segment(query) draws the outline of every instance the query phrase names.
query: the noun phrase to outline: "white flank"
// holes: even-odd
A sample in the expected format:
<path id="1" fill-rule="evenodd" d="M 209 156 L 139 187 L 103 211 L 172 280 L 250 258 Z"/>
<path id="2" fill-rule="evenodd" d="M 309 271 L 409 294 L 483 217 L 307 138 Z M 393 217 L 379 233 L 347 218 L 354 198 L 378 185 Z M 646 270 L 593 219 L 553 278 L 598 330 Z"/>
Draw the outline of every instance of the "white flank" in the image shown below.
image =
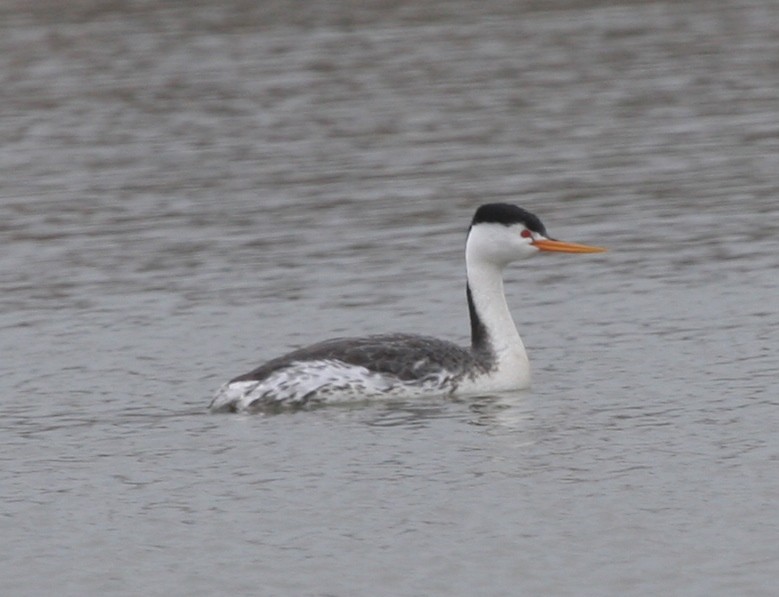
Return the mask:
<path id="1" fill-rule="evenodd" d="M 219 389 L 210 406 L 211 411 L 232 411 L 239 412 L 255 409 L 267 409 L 275 406 L 298 407 L 337 402 L 353 402 L 380 397 L 391 397 L 408 398 L 446 393 L 446 383 L 450 377 L 444 370 L 439 375 L 406 382 L 389 375 L 372 372 L 364 367 L 351 365 L 335 360 L 294 362 L 260 381 L 236 381 L 225 384 Z"/>

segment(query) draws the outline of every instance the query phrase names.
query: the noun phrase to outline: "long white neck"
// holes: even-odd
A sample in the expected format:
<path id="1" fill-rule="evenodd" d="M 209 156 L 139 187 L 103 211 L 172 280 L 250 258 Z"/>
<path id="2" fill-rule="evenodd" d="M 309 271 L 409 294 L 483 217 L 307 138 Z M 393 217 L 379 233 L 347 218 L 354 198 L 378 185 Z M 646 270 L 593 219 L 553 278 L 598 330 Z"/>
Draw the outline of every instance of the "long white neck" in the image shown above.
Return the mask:
<path id="1" fill-rule="evenodd" d="M 470 246 L 466 249 L 466 263 L 472 335 L 472 351 L 477 354 L 487 356 L 493 360 L 491 377 L 502 380 L 496 389 L 511 389 L 529 385 L 530 379 L 529 363 L 525 347 L 517 330 L 505 298 L 503 279 L 503 266 L 479 256 L 479 250 L 472 250 Z"/>

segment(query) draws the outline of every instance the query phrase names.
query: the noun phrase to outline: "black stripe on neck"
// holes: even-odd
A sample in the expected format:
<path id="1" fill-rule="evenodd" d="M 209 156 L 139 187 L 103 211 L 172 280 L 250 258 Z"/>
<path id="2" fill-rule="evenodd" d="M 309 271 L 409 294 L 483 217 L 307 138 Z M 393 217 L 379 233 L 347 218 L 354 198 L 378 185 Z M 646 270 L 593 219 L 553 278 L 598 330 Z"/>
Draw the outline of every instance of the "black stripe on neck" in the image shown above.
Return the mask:
<path id="1" fill-rule="evenodd" d="M 466 285 L 466 289 L 471 328 L 471 350 L 475 353 L 492 353 L 492 348 L 489 339 L 488 331 L 478 315 L 473 299 L 470 285 Z"/>

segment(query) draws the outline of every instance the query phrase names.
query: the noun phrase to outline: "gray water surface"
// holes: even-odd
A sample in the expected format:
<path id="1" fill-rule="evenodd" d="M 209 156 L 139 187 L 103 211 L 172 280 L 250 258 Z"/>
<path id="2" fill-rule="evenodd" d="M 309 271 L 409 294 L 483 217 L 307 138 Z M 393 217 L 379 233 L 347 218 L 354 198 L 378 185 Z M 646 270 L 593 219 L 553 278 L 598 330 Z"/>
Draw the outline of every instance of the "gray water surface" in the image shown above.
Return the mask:
<path id="1" fill-rule="evenodd" d="M 779 459 L 777 219 L 779 209 L 779 7 L 769 0 L 671 3 L 526 2 L 314 3 L 186 2 L 77 2 L 0 2 L 0 372 L 0 592 L 4 595 L 441 595 L 773 595 L 779 576 Z M 541 255 L 506 272 L 509 300 L 535 370 L 532 391 L 462 400 L 393 401 L 274 416 L 216 416 L 205 413 L 212 393 L 223 381 L 289 349 L 332 336 L 409 330 L 467 343 L 462 253 L 466 227 L 476 205 L 495 200 L 515 202 L 540 215 L 553 237 L 610 247 L 602 256 Z"/>

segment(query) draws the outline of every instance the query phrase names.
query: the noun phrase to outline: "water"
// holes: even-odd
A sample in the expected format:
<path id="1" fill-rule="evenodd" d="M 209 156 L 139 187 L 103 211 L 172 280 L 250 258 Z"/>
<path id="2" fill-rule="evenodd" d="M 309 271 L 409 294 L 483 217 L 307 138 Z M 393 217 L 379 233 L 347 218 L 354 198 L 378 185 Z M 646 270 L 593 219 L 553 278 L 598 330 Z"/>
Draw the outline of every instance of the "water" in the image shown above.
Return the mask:
<path id="1" fill-rule="evenodd" d="M 446 3 L 389 4 L 313 3 L 303 11 L 291 3 L 4 2 L 0 7 L 0 168 L 0 294 L 2 422 L 0 426 L 0 591 L 4 595 L 597 595 L 771 595 L 779 576 L 779 478 L 776 243 L 779 184 L 779 13 L 767 1 L 708 3 Z M 285 350 L 334 335 L 409 330 L 466 342 L 462 253 L 465 228 L 475 206 L 487 200 L 512 200 L 537 213 L 557 238 L 609 246 L 604 256 L 540 256 L 507 272 L 509 298 L 535 368 L 533 391 L 472 399 L 382 403 L 275 416 L 212 416 L 204 411 L 218 384 Z"/>

